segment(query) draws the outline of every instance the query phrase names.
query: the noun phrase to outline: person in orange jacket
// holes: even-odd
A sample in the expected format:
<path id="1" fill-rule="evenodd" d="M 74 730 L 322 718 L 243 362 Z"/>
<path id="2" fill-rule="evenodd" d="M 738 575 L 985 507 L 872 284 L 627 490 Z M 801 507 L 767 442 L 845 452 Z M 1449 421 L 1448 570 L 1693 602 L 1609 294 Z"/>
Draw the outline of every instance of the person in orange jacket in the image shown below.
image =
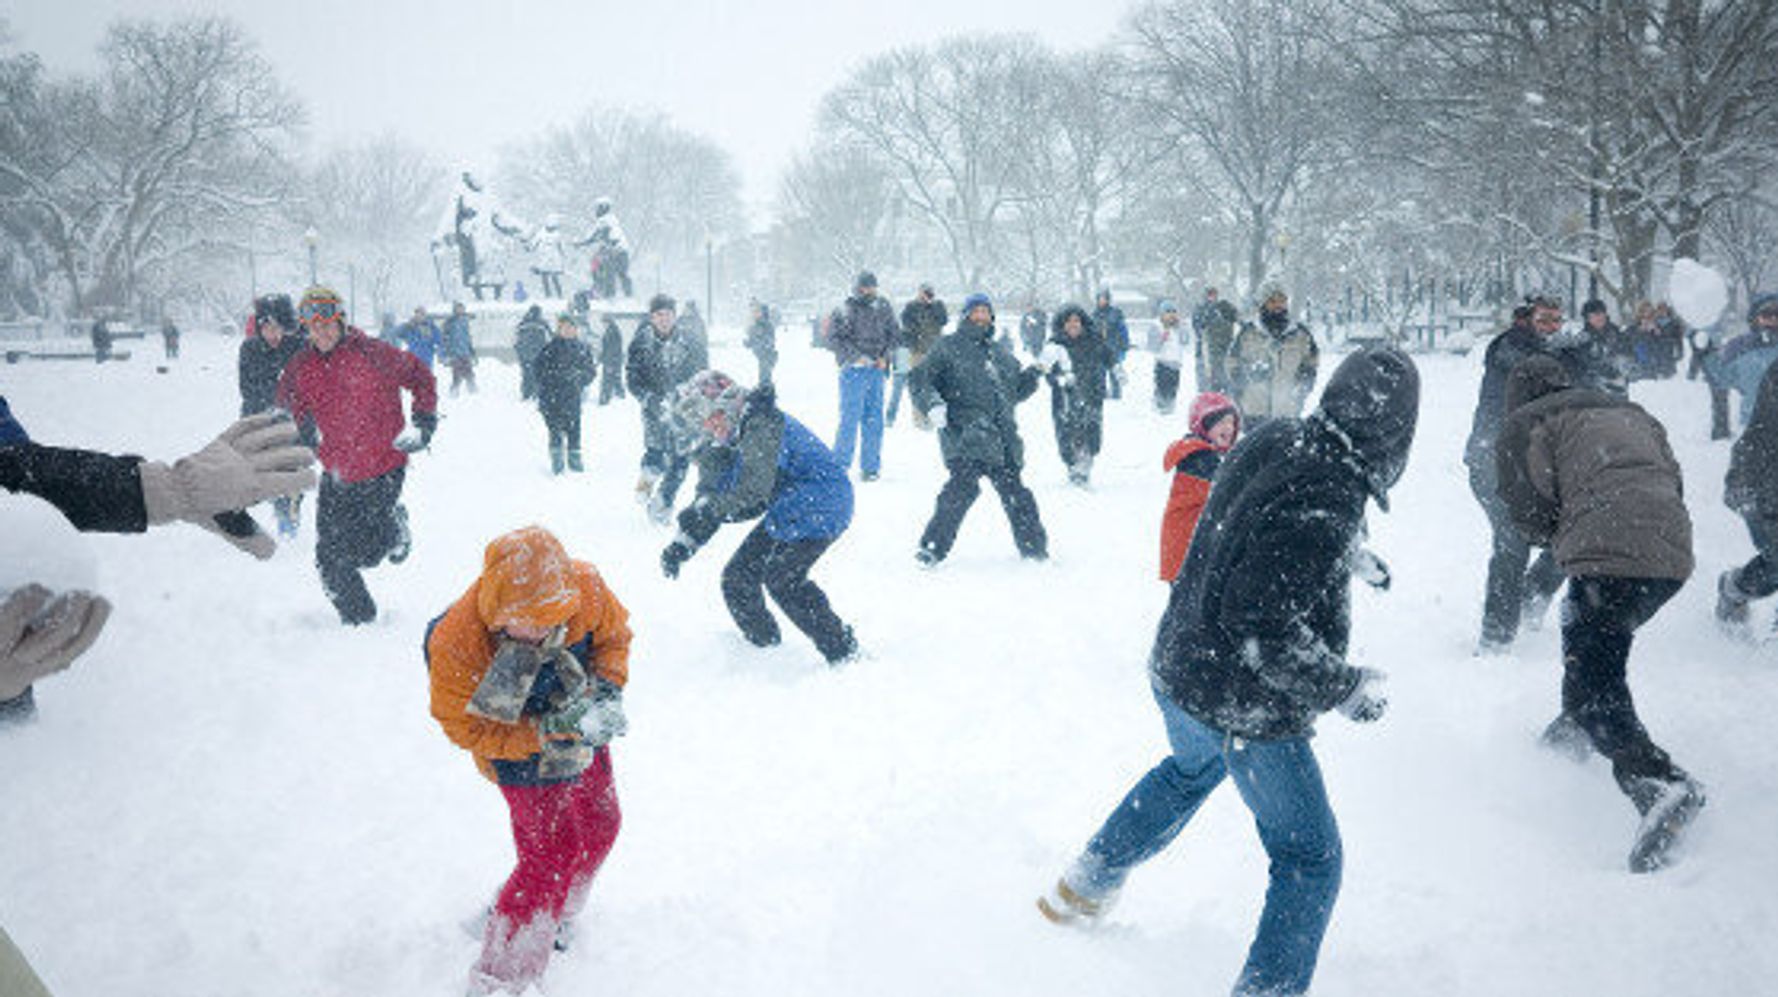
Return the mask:
<path id="1" fill-rule="evenodd" d="M 518 864 L 499 893 L 483 930 L 483 951 L 470 973 L 469 994 L 518 993 L 542 977 L 552 950 L 566 949 L 570 924 L 584 905 L 592 880 L 613 845 L 621 823 L 608 742 L 627 730 L 622 705 L 631 637 L 626 610 L 590 563 L 571 559 L 559 540 L 544 528 L 531 526 L 502 535 L 486 546 L 482 574 L 448 610 L 430 624 L 424 643 L 431 683 L 431 712 L 452 742 L 471 753 L 482 773 L 498 784 L 510 811 Z"/>
<path id="2" fill-rule="evenodd" d="M 1164 457 L 1164 469 L 1173 473 L 1173 480 L 1161 527 L 1160 550 L 1160 580 L 1171 584 L 1183 564 L 1199 517 L 1209 493 L 1211 481 L 1223 455 L 1233 446 L 1240 429 L 1240 414 L 1233 400 L 1219 392 L 1205 392 L 1195 398 L 1189 410 L 1188 434 L 1168 447 Z"/>

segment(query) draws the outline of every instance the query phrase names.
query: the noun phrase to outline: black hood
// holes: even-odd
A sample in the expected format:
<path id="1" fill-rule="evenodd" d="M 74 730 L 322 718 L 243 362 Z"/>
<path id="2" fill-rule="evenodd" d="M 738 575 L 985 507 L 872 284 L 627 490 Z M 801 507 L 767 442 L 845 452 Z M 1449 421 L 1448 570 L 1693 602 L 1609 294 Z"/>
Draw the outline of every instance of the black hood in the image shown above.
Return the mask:
<path id="1" fill-rule="evenodd" d="M 1081 321 L 1083 332 L 1093 329 L 1094 321 L 1084 308 L 1075 303 L 1069 303 L 1062 306 L 1051 318 L 1051 331 L 1058 335 L 1063 335 L 1063 329 L 1069 316 L 1077 316 Z"/>
<path id="2" fill-rule="evenodd" d="M 1393 346 L 1375 346 L 1362 348 L 1346 358 L 1331 375 L 1322 394 L 1316 416 L 1342 436 L 1350 445 L 1375 500 L 1387 510 L 1386 492 L 1398 481 L 1404 470 L 1416 428 L 1420 389 L 1418 370 L 1409 356 Z"/>
<path id="3" fill-rule="evenodd" d="M 1573 379 L 1560 361 L 1548 355 L 1534 355 L 1516 364 L 1510 372 L 1505 392 L 1506 413 L 1510 413 L 1525 404 L 1560 390 L 1573 386 Z"/>

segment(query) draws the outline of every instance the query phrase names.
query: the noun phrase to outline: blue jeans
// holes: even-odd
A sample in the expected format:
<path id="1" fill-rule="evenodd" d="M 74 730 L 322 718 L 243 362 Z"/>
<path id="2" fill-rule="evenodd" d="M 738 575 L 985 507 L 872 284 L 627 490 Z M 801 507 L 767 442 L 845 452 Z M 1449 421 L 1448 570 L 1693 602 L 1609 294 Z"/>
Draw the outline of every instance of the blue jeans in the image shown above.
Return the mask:
<path id="1" fill-rule="evenodd" d="M 865 474 L 876 475 L 880 469 L 884 421 L 883 417 L 885 372 L 876 366 L 850 365 L 840 371 L 840 421 L 833 450 L 844 467 L 851 468 L 855 440 L 861 437 L 860 467 Z"/>
<path id="2" fill-rule="evenodd" d="M 1156 692 L 1172 752 L 1140 780 L 1108 818 L 1067 876 L 1071 889 L 1090 899 L 1105 899 L 1121 887 L 1131 870 L 1166 847 L 1182 830 L 1208 795 L 1229 775 L 1253 816 L 1270 861 L 1270 881 L 1258 929 L 1234 992 L 1238 995 L 1299 995 L 1308 989 L 1341 880 L 1342 849 L 1336 822 L 1327 799 L 1319 768 L 1308 740 L 1248 741 L 1209 728 Z"/>

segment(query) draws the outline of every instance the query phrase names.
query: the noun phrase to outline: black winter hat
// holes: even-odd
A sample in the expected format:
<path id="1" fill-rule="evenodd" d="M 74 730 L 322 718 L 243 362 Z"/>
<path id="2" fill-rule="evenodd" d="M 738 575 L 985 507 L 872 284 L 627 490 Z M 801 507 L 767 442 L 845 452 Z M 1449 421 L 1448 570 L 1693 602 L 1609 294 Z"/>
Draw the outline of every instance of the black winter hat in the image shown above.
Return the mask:
<path id="1" fill-rule="evenodd" d="M 674 298 L 664 293 L 657 293 L 649 301 L 648 309 L 651 314 L 658 311 L 676 311 L 677 304 Z"/>
<path id="2" fill-rule="evenodd" d="M 1583 317 L 1596 313 L 1601 314 L 1608 314 L 1608 308 L 1604 301 L 1594 298 L 1586 301 L 1583 305 L 1581 311 Z"/>
<path id="3" fill-rule="evenodd" d="M 1573 380 L 1566 368 L 1556 358 L 1546 355 L 1533 355 L 1515 365 L 1510 372 L 1505 392 L 1505 406 L 1509 413 L 1523 405 L 1553 393 L 1573 386 Z"/>
<path id="4" fill-rule="evenodd" d="M 293 304 L 289 295 L 280 293 L 261 296 L 254 303 L 256 324 L 271 319 L 287 331 L 297 331 L 298 325 Z"/>
<path id="5" fill-rule="evenodd" d="M 875 274 L 867 269 L 859 273 L 854 282 L 854 289 L 871 288 L 875 288 L 879 285 Z"/>
<path id="6" fill-rule="evenodd" d="M 1386 492 L 1398 481 L 1404 470 L 1416 427 L 1421 382 L 1415 364 L 1406 353 L 1392 346 L 1369 346 L 1352 353 L 1337 367 L 1324 389 L 1317 414 L 1349 439 L 1377 504 L 1387 511 Z"/>

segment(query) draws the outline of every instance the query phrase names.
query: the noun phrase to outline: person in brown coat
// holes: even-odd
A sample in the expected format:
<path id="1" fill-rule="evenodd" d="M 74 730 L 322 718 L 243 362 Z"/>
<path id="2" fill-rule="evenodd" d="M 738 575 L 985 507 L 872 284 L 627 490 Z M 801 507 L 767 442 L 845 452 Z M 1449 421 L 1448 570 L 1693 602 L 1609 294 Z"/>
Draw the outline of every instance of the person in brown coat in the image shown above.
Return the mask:
<path id="1" fill-rule="evenodd" d="M 1704 789 L 1655 744 L 1637 716 L 1627 682 L 1627 660 L 1635 631 L 1678 591 L 1693 569 L 1691 526 L 1682 493 L 1682 475 L 1660 422 L 1636 404 L 1603 392 L 1575 387 L 1561 363 L 1551 356 L 1533 356 L 1514 367 L 1506 391 L 1509 416 L 1497 443 L 1499 493 L 1517 526 L 1531 543 L 1550 547 L 1569 584 L 1562 620 L 1563 665 L 1562 712 L 1544 733 L 1545 743 L 1584 756 L 1589 745 L 1611 760 L 1615 780 L 1644 818 L 1628 862 L 1633 872 L 1651 872 L 1671 863 L 1670 848 L 1705 801 Z"/>

